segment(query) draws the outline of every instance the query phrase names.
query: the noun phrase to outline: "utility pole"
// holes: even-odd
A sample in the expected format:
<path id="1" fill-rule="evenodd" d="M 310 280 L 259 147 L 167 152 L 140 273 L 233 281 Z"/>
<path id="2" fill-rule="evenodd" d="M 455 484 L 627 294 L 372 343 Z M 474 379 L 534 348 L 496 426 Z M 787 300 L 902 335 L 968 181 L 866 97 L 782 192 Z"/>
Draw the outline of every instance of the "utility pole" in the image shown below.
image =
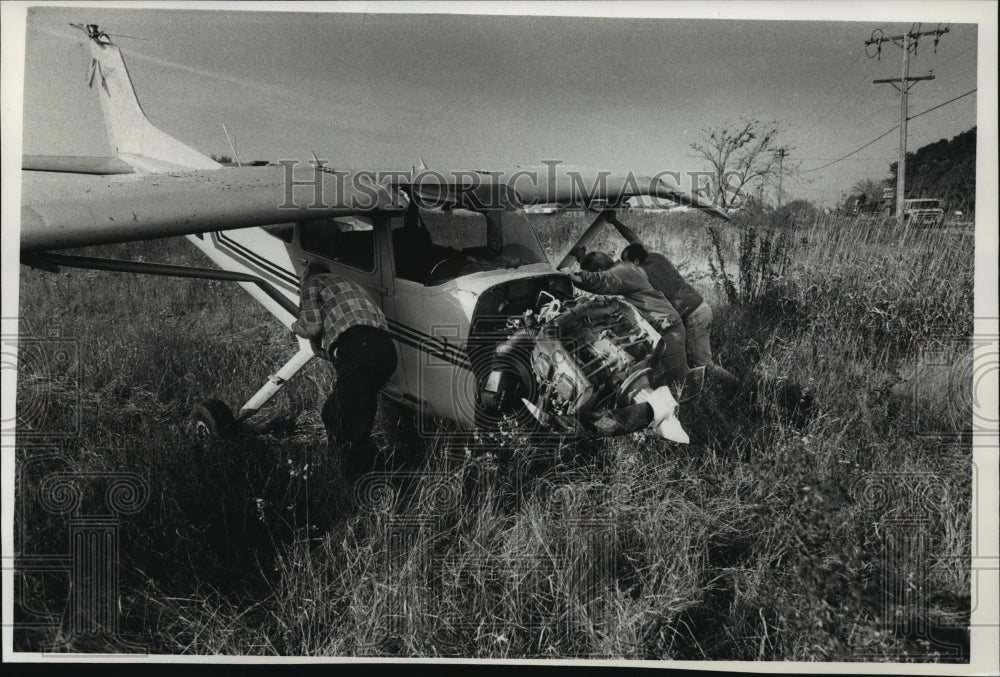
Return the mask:
<path id="1" fill-rule="evenodd" d="M 902 48 L 903 54 L 902 74 L 900 79 L 885 79 L 873 80 L 873 84 L 890 83 L 901 93 L 899 157 L 897 164 L 896 208 L 896 219 L 899 226 L 903 226 L 904 218 L 906 153 L 908 112 L 908 94 L 911 82 L 935 79 L 933 75 L 909 77 L 910 52 L 916 50 L 920 36 L 934 36 L 935 51 L 941 36 L 949 31 L 948 27 L 927 31 L 919 31 L 919 23 L 915 30 L 911 29 L 902 35 L 886 37 L 879 28 L 873 31 L 871 38 L 865 42 L 866 54 L 871 58 L 881 55 L 881 46 L 883 42 L 891 42 Z M 875 54 L 869 54 L 867 50 L 873 44 L 876 48 Z"/>
<path id="2" fill-rule="evenodd" d="M 783 147 L 776 150 L 775 153 L 778 159 L 779 163 L 778 190 L 777 197 L 777 208 L 781 208 L 782 194 L 783 159 L 783 158 L 789 154 L 786 148 Z"/>

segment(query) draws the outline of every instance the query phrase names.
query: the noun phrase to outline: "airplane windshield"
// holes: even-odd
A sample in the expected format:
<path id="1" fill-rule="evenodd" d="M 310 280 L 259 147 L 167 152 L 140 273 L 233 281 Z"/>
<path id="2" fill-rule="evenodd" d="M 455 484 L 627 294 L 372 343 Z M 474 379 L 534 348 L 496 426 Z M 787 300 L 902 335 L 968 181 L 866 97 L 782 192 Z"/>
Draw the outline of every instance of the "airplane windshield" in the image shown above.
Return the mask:
<path id="1" fill-rule="evenodd" d="M 522 211 L 518 209 L 498 209 L 479 212 L 458 208 L 443 210 L 423 209 L 413 205 L 407 216 L 394 218 L 392 234 L 397 276 L 432 286 L 472 273 L 491 270 L 512 268 L 542 262 L 547 260 L 534 232 Z"/>

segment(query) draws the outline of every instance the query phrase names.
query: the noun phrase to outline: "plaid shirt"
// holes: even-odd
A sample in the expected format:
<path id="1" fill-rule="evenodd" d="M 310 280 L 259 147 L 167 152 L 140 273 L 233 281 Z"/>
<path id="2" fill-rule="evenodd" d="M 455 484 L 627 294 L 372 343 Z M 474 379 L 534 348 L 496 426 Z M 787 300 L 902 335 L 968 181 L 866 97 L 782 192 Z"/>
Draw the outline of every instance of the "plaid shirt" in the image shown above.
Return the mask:
<path id="1" fill-rule="evenodd" d="M 295 333 L 306 338 L 321 338 L 321 345 L 324 351 L 336 342 L 344 331 L 355 326 L 369 326 L 388 330 L 385 314 L 373 301 L 370 295 L 361 285 L 332 274 L 324 273 L 309 276 L 302 287 L 299 320 L 291 327 Z"/>

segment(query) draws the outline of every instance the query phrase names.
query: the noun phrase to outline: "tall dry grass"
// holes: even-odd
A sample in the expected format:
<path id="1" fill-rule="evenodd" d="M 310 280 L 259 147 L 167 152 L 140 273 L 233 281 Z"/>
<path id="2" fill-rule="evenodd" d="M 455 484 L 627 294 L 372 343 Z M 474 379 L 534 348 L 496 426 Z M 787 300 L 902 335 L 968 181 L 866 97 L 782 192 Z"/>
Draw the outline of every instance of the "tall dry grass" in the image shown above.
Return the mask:
<path id="1" fill-rule="evenodd" d="M 45 511 L 32 490 L 48 472 L 96 473 L 127 470 L 148 478 L 150 500 L 140 513 L 120 519 L 121 637 L 71 635 L 65 578 L 22 573 L 15 640 L 21 650 L 103 651 L 139 646 L 153 653 L 790 660 L 966 660 L 970 595 L 971 410 L 961 398 L 963 372 L 948 368 L 967 350 L 972 328 L 972 244 L 958 234 L 907 231 L 833 218 L 800 225 L 773 224 L 763 215 L 740 216 L 732 225 L 714 224 L 698 214 L 631 214 L 624 218 L 650 245 L 667 253 L 714 305 L 713 345 L 719 361 L 741 376 L 746 387 L 732 403 L 705 393 L 681 413 L 693 444 L 674 445 L 640 435 L 588 442 L 535 438 L 525 430 L 503 429 L 471 438 L 442 432 L 421 441 L 406 440 L 398 411 L 380 413 L 376 435 L 383 446 L 423 445 L 420 465 L 390 480 L 345 488 L 326 449 L 317 410 L 331 384 L 326 365 L 316 364 L 284 391 L 248 432 L 231 441 L 199 446 L 184 429 L 187 412 L 206 393 L 237 405 L 293 350 L 293 342 L 237 288 L 218 283 L 81 272 L 22 271 L 22 316 L 36 333 L 54 324 L 80 344 L 80 432 L 49 457 L 39 454 L 29 429 L 18 437 L 19 555 L 65 552 L 67 517 Z M 579 213 L 532 217 L 552 260 L 564 254 L 583 225 Z M 181 241 L 106 248 L 127 259 L 197 261 Z M 49 628 L 30 629 L 28 609 L 50 613 Z M 21 402 L 41 397 L 37 380 L 23 379 Z M 594 245 L 617 254 L 624 244 L 610 235 Z M 928 379 L 918 398 L 906 394 Z"/>

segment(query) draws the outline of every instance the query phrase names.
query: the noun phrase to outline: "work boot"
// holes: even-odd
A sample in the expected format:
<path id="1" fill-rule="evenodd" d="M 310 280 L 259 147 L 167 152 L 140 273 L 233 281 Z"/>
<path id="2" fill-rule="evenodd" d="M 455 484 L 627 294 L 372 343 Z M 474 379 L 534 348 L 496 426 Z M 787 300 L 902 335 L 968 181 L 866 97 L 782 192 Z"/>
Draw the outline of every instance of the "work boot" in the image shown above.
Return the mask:
<path id="1" fill-rule="evenodd" d="M 741 384 L 740 379 L 724 368 L 714 363 L 707 365 L 706 371 L 712 383 L 719 388 L 728 400 L 733 399 L 739 391 Z"/>

